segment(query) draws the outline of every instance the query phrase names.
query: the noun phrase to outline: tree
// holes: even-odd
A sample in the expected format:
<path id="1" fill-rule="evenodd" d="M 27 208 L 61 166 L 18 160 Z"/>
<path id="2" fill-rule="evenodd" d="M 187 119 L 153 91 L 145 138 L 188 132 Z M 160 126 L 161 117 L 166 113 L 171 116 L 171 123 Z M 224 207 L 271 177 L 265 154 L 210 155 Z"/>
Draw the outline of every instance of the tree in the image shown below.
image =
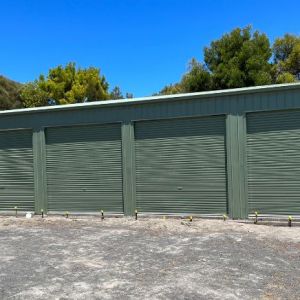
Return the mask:
<path id="1" fill-rule="evenodd" d="M 272 83 L 271 68 L 269 61 L 271 57 L 272 53 L 270 46 L 269 40 L 265 34 L 262 34 L 257 31 L 253 33 L 251 27 L 249 26 L 243 29 L 239 28 L 235 29 L 228 34 L 223 35 L 220 39 L 212 42 L 209 47 L 204 48 L 204 58 L 207 68 L 212 74 L 213 88 L 219 89 L 233 88 L 269 84 Z"/>
<path id="2" fill-rule="evenodd" d="M 20 97 L 20 90 L 22 86 L 23 85 L 19 83 L 11 80 L 5 77 L 0 75 L 0 110 L 12 109 L 17 108 L 21 108 L 22 106 L 21 100 Z"/>
<path id="3" fill-rule="evenodd" d="M 181 89 L 184 92 L 196 92 L 210 90 L 212 87 L 212 80 L 211 75 L 204 65 L 200 63 L 194 58 L 190 61 L 188 71 L 182 78 L 180 83 Z"/>
<path id="4" fill-rule="evenodd" d="M 157 95 L 165 95 L 182 93 L 195 92 L 210 90 L 212 85 L 211 75 L 204 65 L 200 63 L 194 58 L 189 62 L 188 71 L 182 77 L 180 83 L 171 84 L 164 87 Z"/>
<path id="5" fill-rule="evenodd" d="M 21 92 L 21 98 L 24 106 L 29 107 L 48 105 L 52 103 L 61 104 L 67 104 L 103 100 L 109 99 L 108 84 L 104 76 L 100 75 L 100 69 L 92 67 L 84 69 L 78 68 L 77 70 L 75 63 L 68 63 L 65 67 L 59 66 L 50 70 L 46 78 L 42 75 L 40 76 L 38 80 L 29 83 L 24 86 Z"/>
<path id="6" fill-rule="evenodd" d="M 111 92 L 110 95 L 110 99 L 115 100 L 119 99 L 123 99 L 124 98 L 120 88 L 119 86 L 115 86 Z"/>
<path id="7" fill-rule="evenodd" d="M 276 83 L 280 84 L 283 83 L 292 83 L 296 81 L 295 77 L 290 73 L 288 72 L 284 72 L 279 74 L 278 75 L 276 78 Z"/>
<path id="8" fill-rule="evenodd" d="M 126 92 L 125 98 L 128 99 L 130 99 L 134 97 L 132 93 L 128 92 Z"/>
<path id="9" fill-rule="evenodd" d="M 274 66 L 275 81 L 278 83 L 287 82 L 292 82 L 300 79 L 300 37 L 293 35 L 289 34 L 285 34 L 284 37 L 276 39 L 273 46 Z"/>
<path id="10" fill-rule="evenodd" d="M 211 42 L 210 46 L 204 48 L 204 63 L 199 62 L 195 59 L 191 60 L 187 73 L 183 75 L 180 81 L 174 84 L 165 86 L 158 94 L 171 94 L 183 92 L 196 92 L 217 89 L 222 89 L 243 87 L 270 84 L 274 82 L 274 68 L 270 61 L 272 55 L 272 51 L 268 37 L 264 34 L 257 31 L 253 32 L 251 26 L 243 28 L 237 28 L 222 36 L 221 38 Z M 291 82 L 291 76 L 287 74 L 283 74 L 277 79 L 283 82 Z M 296 50 L 290 60 L 293 66 L 297 65 L 298 53 Z"/>
<path id="11" fill-rule="evenodd" d="M 154 94 L 154 96 L 161 95 L 166 95 L 182 93 L 183 92 L 182 87 L 180 83 L 176 83 L 174 84 L 170 84 L 165 86 L 162 90 L 157 93 Z"/>
<path id="12" fill-rule="evenodd" d="M 36 81 L 28 83 L 22 88 L 20 96 L 21 96 L 22 102 L 25 107 L 33 107 L 44 106 L 48 105 L 48 101 L 50 97 L 49 93 L 45 91 L 40 87 L 39 83 L 40 82 L 36 80 Z"/>

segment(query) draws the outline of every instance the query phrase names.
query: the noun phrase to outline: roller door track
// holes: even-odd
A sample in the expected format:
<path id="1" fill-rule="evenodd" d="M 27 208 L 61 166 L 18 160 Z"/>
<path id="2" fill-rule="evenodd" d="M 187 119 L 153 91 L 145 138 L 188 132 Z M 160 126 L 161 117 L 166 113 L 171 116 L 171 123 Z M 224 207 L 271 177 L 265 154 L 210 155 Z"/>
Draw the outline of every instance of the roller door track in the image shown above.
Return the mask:
<path id="1" fill-rule="evenodd" d="M 227 212 L 226 172 L 225 137 L 225 119 L 222 115 L 214 117 L 181 119 L 137 122 L 135 127 L 136 149 L 137 205 L 138 209 L 143 212 L 166 213 L 222 214 Z"/>
<path id="2" fill-rule="evenodd" d="M 121 141 L 120 124 L 110 124 L 108 125 L 78 126 L 69 127 L 51 128 L 47 129 L 47 170 L 48 192 L 48 208 L 50 212 L 57 211 L 96 212 L 101 212 L 99 211 L 123 213 L 122 180 Z"/>
<path id="3" fill-rule="evenodd" d="M 295 215 L 300 215 L 300 111 L 287 111 L 283 112 L 254 113 L 247 116 L 247 126 L 248 178 L 248 205 L 250 215 L 257 210 L 260 214 Z"/>
<path id="4" fill-rule="evenodd" d="M 32 134 L 31 130 L 13 130 L 9 131 L 4 131 L 0 132 L 0 210 L 5 211 L 13 210 L 16 205 L 20 211 L 34 211 L 34 182 L 33 163 L 32 140 Z"/>

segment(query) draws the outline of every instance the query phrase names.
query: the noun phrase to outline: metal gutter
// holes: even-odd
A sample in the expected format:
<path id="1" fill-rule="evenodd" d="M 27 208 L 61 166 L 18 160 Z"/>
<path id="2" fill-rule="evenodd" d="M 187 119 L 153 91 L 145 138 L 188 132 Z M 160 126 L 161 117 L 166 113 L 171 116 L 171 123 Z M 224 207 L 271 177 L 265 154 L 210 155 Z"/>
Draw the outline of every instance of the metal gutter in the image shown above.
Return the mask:
<path id="1" fill-rule="evenodd" d="M 203 92 L 189 93 L 169 95 L 159 96 L 153 96 L 136 98 L 130 99 L 108 100 L 104 100 L 84 103 L 61 105 L 38 107 L 33 108 L 17 109 L 10 110 L 4 111 L 0 111 L 0 115 L 8 115 L 21 114 L 56 111 L 84 109 L 95 108 L 103 108 L 113 106 L 134 105 L 160 102 L 171 101 L 186 100 L 191 99 L 212 98 L 233 95 L 249 94 L 270 92 L 272 91 L 283 90 L 300 89 L 300 82 L 298 83 L 281 84 L 273 85 L 258 86 L 252 87 L 240 88 L 221 90 L 207 91 Z"/>

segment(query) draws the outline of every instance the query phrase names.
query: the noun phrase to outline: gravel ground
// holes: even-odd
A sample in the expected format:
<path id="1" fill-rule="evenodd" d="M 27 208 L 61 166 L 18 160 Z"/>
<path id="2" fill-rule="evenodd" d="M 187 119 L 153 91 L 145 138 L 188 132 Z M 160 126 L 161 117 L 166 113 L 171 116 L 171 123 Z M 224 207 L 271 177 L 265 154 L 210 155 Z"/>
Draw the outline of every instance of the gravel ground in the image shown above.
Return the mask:
<path id="1" fill-rule="evenodd" d="M 137 221 L 130 218 L 110 218 L 103 221 L 95 217 L 77 218 L 49 217 L 45 218 L 35 217 L 31 219 L 8 217 L 0 217 L 0 299 L 300 299 L 300 227 L 281 227 L 247 224 L 229 221 L 194 219 L 192 223 L 181 219 L 144 218 Z"/>

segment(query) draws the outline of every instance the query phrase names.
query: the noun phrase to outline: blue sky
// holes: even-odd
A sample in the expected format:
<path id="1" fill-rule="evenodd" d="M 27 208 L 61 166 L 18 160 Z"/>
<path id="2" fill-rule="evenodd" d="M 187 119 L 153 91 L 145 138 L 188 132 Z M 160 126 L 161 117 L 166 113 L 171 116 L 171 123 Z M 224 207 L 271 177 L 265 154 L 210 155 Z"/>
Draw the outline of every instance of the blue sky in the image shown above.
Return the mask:
<path id="1" fill-rule="evenodd" d="M 295 0 L 283 1 L 265 1 L 261 0 L 245 1 L 216 0 L 212 1 L 180 0 L 93 0 L 13 1 L 0 0 L 0 24 L 1 28 L 0 43 L 0 74 L 21 82 L 34 80 L 41 73 L 46 74 L 49 68 L 72 61 L 83 67 L 94 66 L 99 67 L 111 85 L 119 85 L 124 92 L 131 92 L 136 96 L 148 96 L 159 90 L 166 84 L 178 81 L 186 69 L 188 61 L 193 57 L 202 59 L 203 48 L 213 40 L 236 27 L 243 27 L 251 23 L 254 28 L 266 33 L 271 40 L 286 33 L 300 34 L 300 24 L 299 20 L 300 2 Z"/>

